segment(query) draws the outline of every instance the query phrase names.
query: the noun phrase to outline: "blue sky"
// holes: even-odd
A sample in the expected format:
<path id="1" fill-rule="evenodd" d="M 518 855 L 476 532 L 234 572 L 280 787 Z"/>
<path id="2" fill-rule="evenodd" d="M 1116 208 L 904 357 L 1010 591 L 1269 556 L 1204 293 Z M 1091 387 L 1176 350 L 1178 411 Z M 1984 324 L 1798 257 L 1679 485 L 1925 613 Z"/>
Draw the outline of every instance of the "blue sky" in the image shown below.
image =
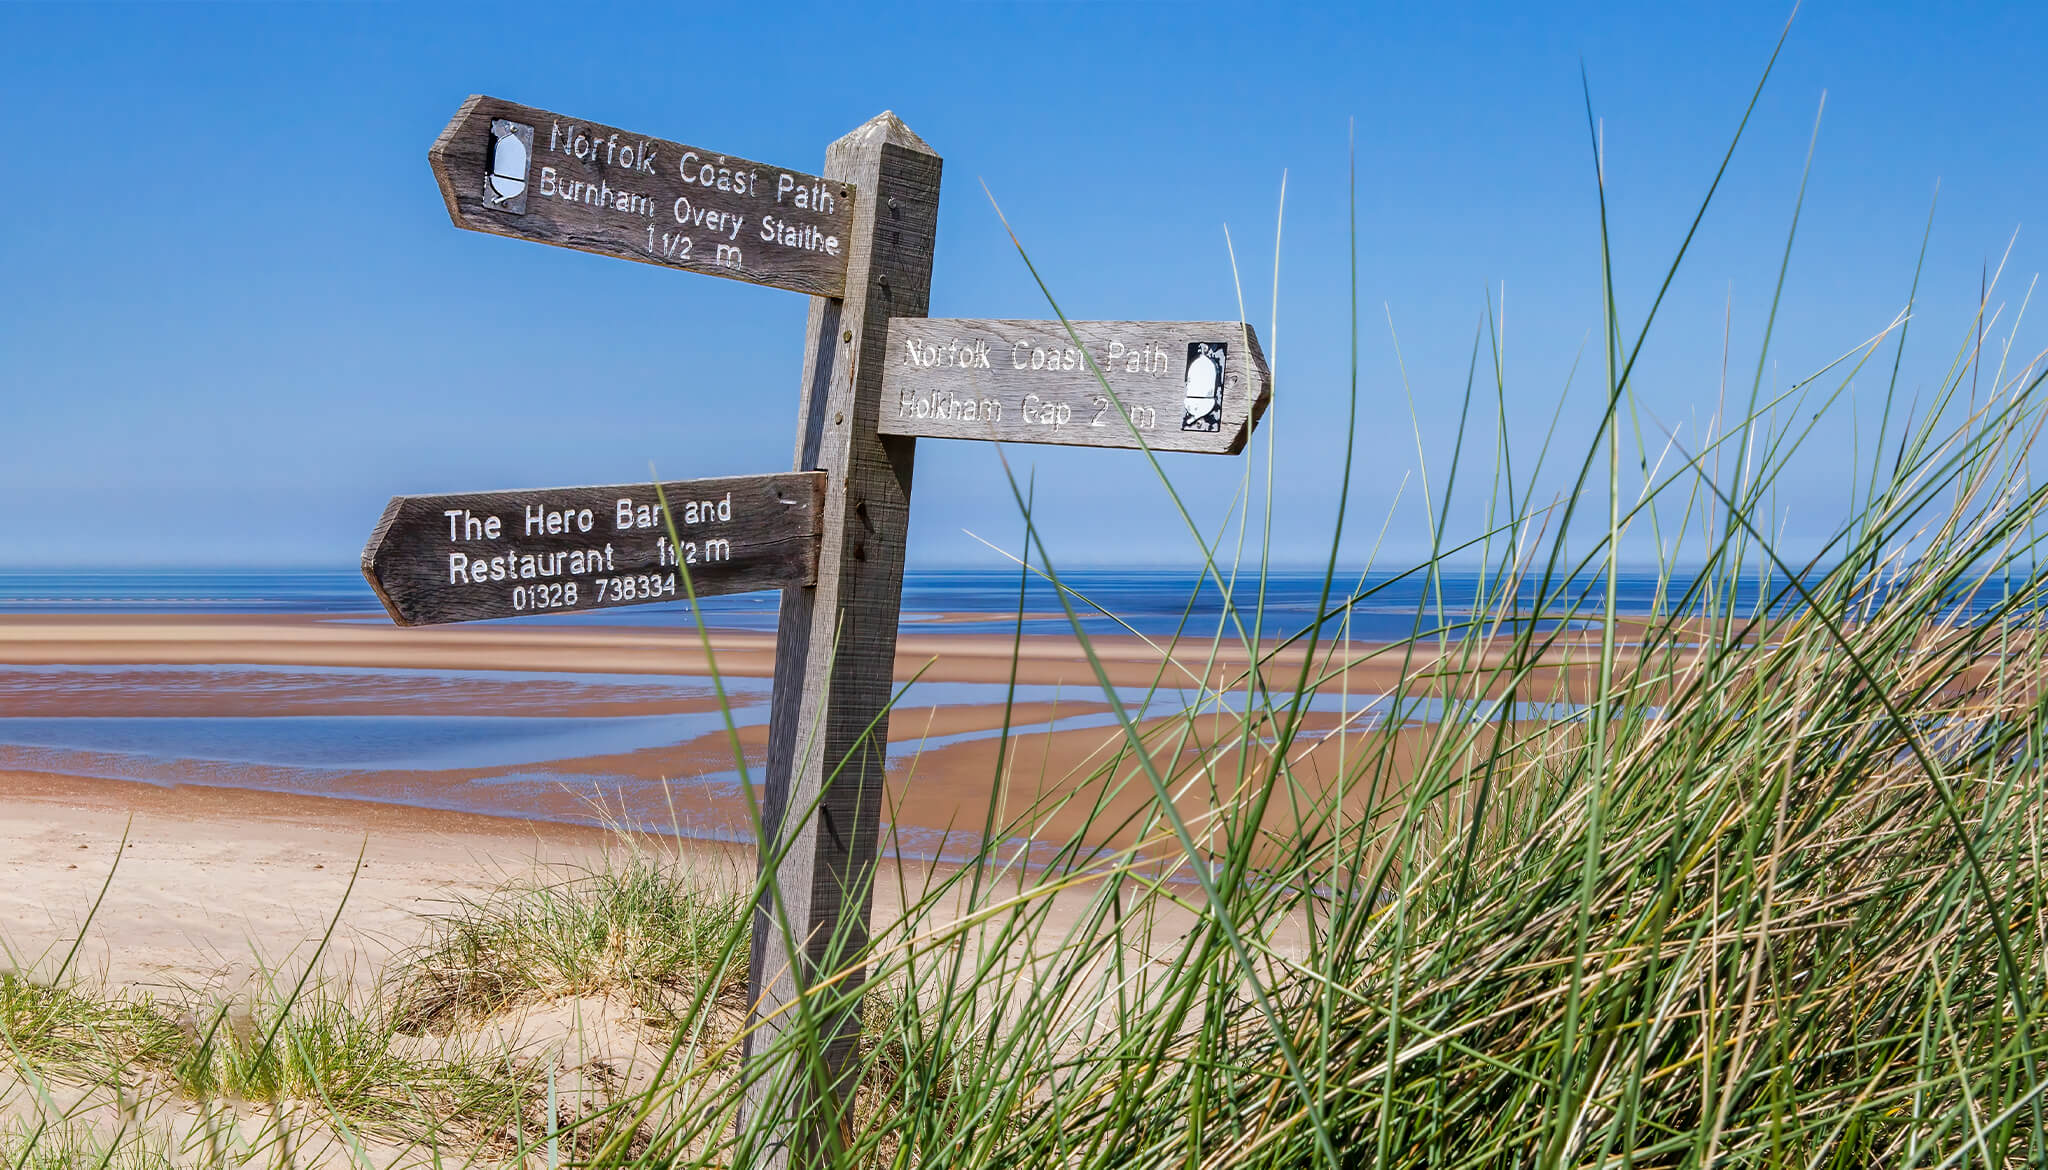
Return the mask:
<path id="1" fill-rule="evenodd" d="M 1239 313 L 1224 228 L 1235 242 L 1245 308 L 1276 365 L 1274 549 L 1283 562 L 1319 558 L 1335 517 L 1351 372 L 1346 127 L 1357 123 L 1360 412 L 1346 558 L 1356 564 L 1385 527 L 1383 566 L 1428 547 L 1417 472 L 1426 457 L 1440 493 L 1476 328 L 1504 287 L 1508 427 L 1531 454 L 1562 394 L 1561 447 L 1575 466 L 1599 408 L 1598 341 L 1568 394 L 1565 375 L 1600 322 L 1596 192 L 1580 83 L 1583 62 L 1602 127 L 1623 319 L 1638 323 L 1788 15 L 1783 4 L 1284 7 L 1078 4 L 580 7 L 492 5 L 0 5 L 0 68 L 12 212 L 0 233 L 0 565 L 351 565 L 389 494 L 588 483 L 772 471 L 789 467 L 806 305 L 797 295 L 453 229 L 428 171 L 425 150 L 465 96 L 475 91 L 797 168 L 819 169 L 827 142 L 891 108 L 945 157 L 933 316 L 1049 317 L 995 215 L 991 193 L 1073 318 L 1218 319 Z M 1936 180 L 1942 193 L 1903 382 L 1909 392 L 1937 380 L 1969 327 L 1982 270 L 2020 229 L 2000 297 L 2009 322 L 2041 258 L 2048 5 L 1811 4 L 1805 7 L 1637 374 L 1644 408 L 1669 424 L 1705 420 L 1719 387 L 1725 309 L 1739 388 L 1746 390 L 1821 93 L 1827 108 L 1767 378 L 1788 383 L 1884 327 L 1903 304 Z M 1035 476 L 1047 542 L 1063 564 L 1186 563 L 1195 547 L 1138 453 L 1018 447 L 1010 467 Z M 972 533 L 1015 547 L 1020 524 L 994 447 L 928 439 L 918 449 L 911 566 L 989 563 Z M 1860 443 L 1845 412 L 1786 481 L 1779 504 L 1793 552 L 1839 519 Z M 1168 457 L 1167 468 L 1204 521 L 1219 521 L 1247 475 L 1263 491 L 1268 440 L 1262 429 L 1249 458 Z M 1276 334 L 1272 334 L 1275 224 L 1286 171 Z M 1454 503 L 1450 531 L 1476 531 L 1477 500 Z M 1883 381 L 1858 381 L 1865 432 Z"/>

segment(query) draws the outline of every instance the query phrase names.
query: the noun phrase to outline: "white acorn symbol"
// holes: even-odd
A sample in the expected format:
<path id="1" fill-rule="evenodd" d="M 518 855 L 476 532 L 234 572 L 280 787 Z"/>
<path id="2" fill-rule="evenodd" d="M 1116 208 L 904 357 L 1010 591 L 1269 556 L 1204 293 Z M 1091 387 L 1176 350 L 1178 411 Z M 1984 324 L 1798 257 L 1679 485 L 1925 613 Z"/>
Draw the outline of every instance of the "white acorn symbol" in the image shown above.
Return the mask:
<path id="1" fill-rule="evenodd" d="M 508 201 L 517 197 L 525 190 L 528 167 L 528 155 L 526 147 L 516 132 L 507 132 L 495 138 L 491 160 L 490 187 L 497 201 Z"/>
<path id="2" fill-rule="evenodd" d="M 1206 349 L 1190 362 L 1187 370 L 1184 394 L 1185 417 L 1189 420 L 1199 420 L 1209 414 L 1217 405 L 1220 381 L 1218 365 Z"/>

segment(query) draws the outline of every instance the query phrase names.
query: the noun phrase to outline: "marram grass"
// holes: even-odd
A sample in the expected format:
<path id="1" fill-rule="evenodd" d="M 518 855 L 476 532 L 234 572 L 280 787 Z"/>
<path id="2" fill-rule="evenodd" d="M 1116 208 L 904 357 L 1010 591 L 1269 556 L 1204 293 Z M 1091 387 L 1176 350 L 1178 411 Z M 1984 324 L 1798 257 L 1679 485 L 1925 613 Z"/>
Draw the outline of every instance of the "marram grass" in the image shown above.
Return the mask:
<path id="1" fill-rule="evenodd" d="M 1476 442 L 1509 396 L 1491 329 L 1493 385 L 1468 384 L 1457 454 L 1425 495 L 1438 554 L 1410 571 L 1433 583 L 1447 561 L 1485 570 L 1468 612 L 1426 606 L 1405 643 L 1362 651 L 1341 638 L 1343 616 L 1373 591 L 1340 578 L 1333 534 L 1325 621 L 1278 631 L 1261 602 L 1262 562 L 1243 566 L 1225 535 L 1188 528 L 1205 555 L 1207 585 L 1232 597 L 1219 624 L 1167 648 L 1200 680 L 1221 660 L 1251 663 L 1232 688 L 1253 700 L 1219 744 L 1211 712 L 1165 729 L 1125 712 L 1126 751 L 1090 774 L 1069 777 L 1058 802 L 1088 810 L 1088 828 L 1051 864 L 1028 871 L 997 849 L 910 902 L 915 928 L 871 962 L 924 1006 L 921 1066 L 867 1069 L 852 1116 L 815 1129 L 814 1162 L 932 1166 L 2014 1166 L 2046 1164 L 2041 750 L 2048 666 L 2038 642 L 2043 494 L 2027 467 L 2043 416 L 2038 363 L 2005 363 L 2011 338 L 1984 343 L 1989 299 L 1941 384 L 1912 409 L 1894 386 L 1854 502 L 1820 557 L 1792 565 L 1777 551 L 1778 479 L 1838 416 L 1853 378 L 1896 376 L 1912 307 L 1788 392 L 1766 393 L 1763 354 L 1748 399 L 1699 436 L 1645 429 L 1630 377 L 1657 310 L 1630 336 L 1607 303 L 1603 423 L 1580 447 L 1516 451 L 1504 427 Z M 1364 653 L 1406 667 L 1395 701 L 1431 699 L 1448 715 L 1408 750 L 1367 716 L 1307 775 L 1301 714 Z M 1616 589 L 1624 540 L 1659 556 L 1655 612 L 1624 618 Z M 1463 538 L 1443 531 L 1454 496 L 1478 479 L 1489 521 Z M 1146 823 L 1109 825 L 1107 792 L 1123 785 L 1155 794 Z M 1059 579 L 1018 483 L 1024 570 Z M 1567 493 L 1534 506 L 1546 461 L 1579 470 Z M 991 841 L 1023 834 L 1049 811 L 1042 805 L 989 823 Z M 1518 718 L 1517 700 L 1576 700 L 1565 719 Z M 1059 896 L 1089 899 L 1078 926 L 1055 928 L 1047 907 Z M 894 1109 L 858 1107 L 878 1079 L 894 1090 Z M 1171 798 L 1190 789 L 1221 795 L 1198 815 Z M 855 985 L 849 977 L 820 992 L 820 1019 Z M 1162 944 L 1157 925 L 1179 913 L 1194 925 Z M 1289 423 L 1284 372 L 1268 433 Z M 752 1162 L 758 1130 L 741 1134 L 729 1157 Z M 1109 858 L 1082 840 L 1138 839 Z M 707 1102 L 703 1136 L 730 1121 Z M 1632 498 L 1622 466 L 1643 469 Z"/>

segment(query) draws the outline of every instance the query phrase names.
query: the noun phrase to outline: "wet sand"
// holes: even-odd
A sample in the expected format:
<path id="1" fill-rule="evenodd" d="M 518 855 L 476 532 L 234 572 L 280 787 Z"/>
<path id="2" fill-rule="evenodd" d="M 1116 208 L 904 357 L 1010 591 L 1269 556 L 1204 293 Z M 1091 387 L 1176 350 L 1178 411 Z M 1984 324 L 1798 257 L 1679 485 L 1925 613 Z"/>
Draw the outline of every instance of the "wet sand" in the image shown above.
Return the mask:
<path id="1" fill-rule="evenodd" d="M 442 750 L 435 766 L 349 761 L 309 768 L 253 757 L 219 760 L 97 752 L 76 743 L 57 751 L 0 747 L 0 771 L 80 774 L 194 788 L 234 788 L 496 814 L 518 820 L 623 824 L 730 842 L 752 841 L 740 775 L 758 784 L 766 749 L 766 679 L 773 671 L 772 635 L 714 630 L 710 653 L 733 686 L 737 726 L 729 732 L 705 680 L 705 642 L 694 629 L 490 624 L 401 630 L 378 620 L 304 616 L 0 615 L 0 714 L 34 719 L 227 720 L 332 716 L 527 720 L 518 727 L 557 727 L 579 720 L 688 716 L 655 729 L 652 746 L 602 745 L 548 753 L 546 742 L 519 758 L 471 765 Z M 937 855 L 939 838 L 994 821 L 1001 835 L 1065 838 L 1091 822 L 1102 844 L 1131 844 L 1131 832 L 1110 829 L 1150 804 L 1154 793 L 1079 644 L 1069 637 L 909 632 L 898 640 L 897 681 L 919 680 L 892 715 L 888 817 L 906 854 Z M 1236 783 L 1271 769 L 1266 752 L 1208 748 L 1204 738 L 1234 738 L 1236 716 L 1180 718 L 1199 681 L 1241 692 L 1246 668 L 1243 647 L 1181 644 L 1169 658 L 1158 643 L 1125 636 L 1093 640 L 1095 654 L 1143 729 L 1144 751 L 1191 817 L 1206 814 Z M 1324 708 L 1308 713 L 1291 764 L 1311 794 L 1387 737 L 1347 699 L 1421 686 L 1446 667 L 1462 674 L 1492 668 L 1486 660 L 1436 663 L 1418 649 L 1326 644 L 1309 673 L 1320 680 Z M 1517 694 L 1530 699 L 1559 699 L 1583 682 L 1585 645 L 1568 645 Z M 1303 671 L 1303 651 L 1282 649 L 1265 668 L 1273 686 L 1286 691 Z M 1393 734 L 1403 760 L 1429 732 L 1413 725 Z M 1002 701 L 1010 682 L 1030 691 L 1017 702 Z M 1146 690 L 1163 684 L 1167 693 L 1143 708 Z M 17 785 L 0 779 L 0 802 Z"/>
<path id="2" fill-rule="evenodd" d="M 672 627 L 464 625 L 398 629 L 379 617 L 193 615 L 0 615 L 0 666 L 245 665 L 525 671 L 704 676 L 708 657 L 697 631 Z M 944 681 L 1096 687 L 1097 676 L 1078 642 L 1070 636 L 1030 635 L 1017 642 L 1004 635 L 927 632 L 920 628 L 899 635 L 894 677 Z M 1115 685 L 1238 685 L 1248 665 L 1243 645 L 1186 639 L 1173 646 L 1129 635 L 1092 638 L 1089 646 Z M 1505 660 L 1505 643 L 1482 654 L 1436 662 L 1426 646 L 1408 648 L 1322 641 L 1311 672 L 1327 687 L 1346 686 L 1355 693 L 1388 692 L 1405 676 L 1425 678 L 1438 669 L 1485 673 Z M 713 630 L 710 657 L 722 675 L 772 678 L 775 639 L 769 633 Z M 1583 674 L 1598 655 L 1596 641 L 1581 632 L 1563 636 L 1523 685 L 1547 694 L 1569 679 L 1572 691 L 1582 692 Z M 1274 650 L 1264 669 L 1276 686 L 1290 687 L 1301 669 L 1305 652 L 1299 646 Z M 1000 615 L 942 615 L 942 624 Z"/>
<path id="3" fill-rule="evenodd" d="M 709 875 L 750 875 L 754 844 L 737 765 L 759 783 L 773 638 L 759 633 L 714 631 L 711 650 L 745 708 L 736 730 L 740 758 L 701 677 L 706 655 L 696 631 L 631 627 L 486 626 L 396 629 L 375 620 L 266 616 L 0 615 L 0 715 L 52 724 L 97 719 L 139 724 L 192 721 L 199 737 L 221 723 L 351 716 L 358 722 L 489 716 L 527 727 L 588 720 L 673 719 L 695 730 L 642 746 L 491 765 L 402 768 L 345 766 L 295 772 L 284 765 L 127 756 L 99 771 L 42 766 L 51 755 L 0 745 L 0 931 L 15 966 L 48 964 L 96 897 L 125 831 L 119 872 L 82 955 L 94 974 L 141 988 L 219 981 L 238 969 L 289 965 L 339 905 L 359 851 L 364 857 L 338 953 L 369 971 L 419 936 L 423 914 L 538 865 L 584 864 L 621 840 L 603 824 L 657 825 Z M 895 675 L 938 701 L 905 701 L 892 716 L 884 853 L 898 874 L 963 857 L 989 823 L 1006 846 L 1085 839 L 1179 858 L 1154 817 L 1154 790 L 1138 760 L 1149 757 L 1198 841 L 1271 769 L 1270 744 L 1236 735 L 1236 716 L 1180 717 L 1180 696 L 1140 712 L 1137 695 L 1156 684 L 1242 686 L 1243 650 L 1184 643 L 1169 662 L 1159 646 L 1134 637 L 1096 639 L 1093 649 L 1139 719 L 1140 747 L 1117 724 L 1092 668 L 1074 639 L 917 631 L 901 637 Z M 1395 776 L 1436 730 L 1425 725 L 1380 732 L 1348 707 L 1308 712 L 1289 760 L 1303 790 L 1275 801 L 1281 817 L 1300 795 L 1369 818 L 1393 793 L 1324 790 L 1366 752 L 1391 751 Z M 1315 662 L 1328 694 L 1373 695 L 1440 668 L 1417 655 L 1352 644 Z M 1302 669 L 1300 651 L 1283 651 L 1269 669 L 1284 690 Z M 1013 705 L 1001 701 L 1011 681 L 1032 690 Z M 72 751 L 55 758 L 93 764 L 93 752 Z"/>

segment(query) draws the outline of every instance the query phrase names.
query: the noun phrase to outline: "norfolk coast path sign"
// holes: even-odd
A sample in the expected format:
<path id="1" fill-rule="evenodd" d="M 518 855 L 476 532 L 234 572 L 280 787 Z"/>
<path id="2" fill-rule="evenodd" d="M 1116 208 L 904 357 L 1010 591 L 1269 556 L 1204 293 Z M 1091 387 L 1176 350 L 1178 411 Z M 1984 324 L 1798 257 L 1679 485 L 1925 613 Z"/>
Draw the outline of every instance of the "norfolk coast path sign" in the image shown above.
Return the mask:
<path id="1" fill-rule="evenodd" d="M 843 294 L 857 190 L 850 181 L 833 180 L 480 95 L 466 100 L 430 150 L 430 162 L 452 219 L 458 227 L 830 297 Z"/>
<path id="2" fill-rule="evenodd" d="M 658 493 L 650 483 L 392 498 L 363 552 L 362 570 L 396 624 L 406 626 L 475 620 L 554 611 L 578 611 L 643 603 L 810 584 L 815 581 L 825 475 L 816 471 L 666 482 Z M 688 569 L 688 590 L 679 573 Z"/>
<path id="3" fill-rule="evenodd" d="M 1125 448 L 1144 446 L 1157 450 L 1225 454 L 1239 453 L 1269 401 L 1271 379 L 1252 328 L 1237 322 L 1151 322 L 982 320 L 901 318 L 891 321 L 879 428 L 882 434 Z"/>

